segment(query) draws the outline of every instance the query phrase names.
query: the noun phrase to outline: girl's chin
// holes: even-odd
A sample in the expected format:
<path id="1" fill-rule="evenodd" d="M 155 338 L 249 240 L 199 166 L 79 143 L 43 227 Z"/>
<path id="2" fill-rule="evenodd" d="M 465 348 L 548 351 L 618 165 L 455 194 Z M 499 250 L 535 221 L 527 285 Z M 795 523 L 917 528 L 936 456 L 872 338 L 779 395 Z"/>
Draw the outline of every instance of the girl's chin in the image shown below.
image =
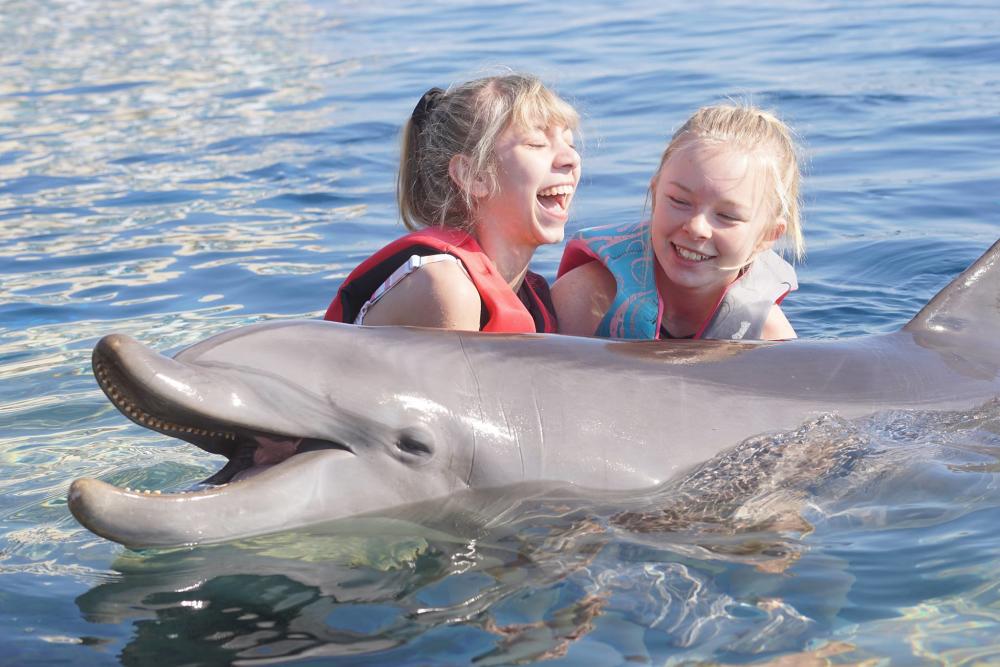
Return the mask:
<path id="1" fill-rule="evenodd" d="M 676 287 L 688 289 L 711 289 L 717 287 L 724 287 L 736 277 L 736 272 L 722 272 L 709 260 L 694 262 L 683 259 L 676 252 L 671 245 L 665 257 L 657 257 L 659 267 L 668 283 Z"/>
<path id="2" fill-rule="evenodd" d="M 565 221 L 557 223 L 548 223 L 550 224 L 541 223 L 537 225 L 535 235 L 538 240 L 540 245 L 560 243 L 564 240 L 565 234 Z"/>
<path id="3" fill-rule="evenodd" d="M 568 216 L 557 216 L 549 214 L 543 210 L 537 213 L 533 222 L 534 232 L 534 236 L 538 239 L 540 244 L 550 244 L 563 242 L 565 234 L 565 228 L 568 220 Z"/>
<path id="4" fill-rule="evenodd" d="M 676 287 L 694 290 L 708 290 L 724 288 L 738 277 L 738 272 L 721 272 L 711 267 L 697 265 L 693 266 L 687 265 L 683 266 L 671 265 L 665 266 L 661 264 L 661 269 L 668 282 Z"/>

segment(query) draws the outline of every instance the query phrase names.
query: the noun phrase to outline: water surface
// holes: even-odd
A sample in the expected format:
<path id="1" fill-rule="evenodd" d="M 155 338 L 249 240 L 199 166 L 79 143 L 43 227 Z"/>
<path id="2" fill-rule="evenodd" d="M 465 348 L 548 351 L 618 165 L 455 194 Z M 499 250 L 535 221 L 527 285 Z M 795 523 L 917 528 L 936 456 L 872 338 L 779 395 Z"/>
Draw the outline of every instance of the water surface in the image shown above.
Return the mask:
<path id="1" fill-rule="evenodd" d="M 423 90 L 507 67 L 539 73 L 583 112 L 584 175 L 570 228 L 640 219 L 648 181 L 668 137 L 697 106 L 733 97 L 776 109 L 795 127 L 804 144 L 807 261 L 798 268 L 801 287 L 785 304 L 799 335 L 818 339 L 894 331 L 999 236 L 995 213 L 1000 200 L 1000 11 L 991 3 L 777 2 L 758 7 L 714 0 L 693 6 L 638 2 L 528 3 L 230 1 L 153 3 L 9 0 L 0 7 L 0 394 L 0 664 L 218 664 L 277 660 L 355 664 L 666 663 L 744 663 L 774 659 L 969 664 L 999 660 L 1000 520 L 998 413 L 994 403 L 960 413 L 885 414 L 849 423 L 832 416 L 738 450 L 758 468 L 716 461 L 713 469 L 766 484 L 714 484 L 696 476 L 634 498 L 582 500 L 532 488 L 485 500 L 482 512 L 458 525 L 447 502 L 439 511 L 452 525 L 353 525 L 191 550 L 130 553 L 83 530 L 65 509 L 66 485 L 81 475 L 144 488 L 171 488 L 201 480 L 219 465 L 213 457 L 129 423 L 104 399 L 89 371 L 89 352 L 99 336 L 119 330 L 167 352 L 244 323 L 321 314 L 347 271 L 399 232 L 392 193 L 399 127 Z M 543 248 L 536 268 L 551 278 L 561 251 Z"/>

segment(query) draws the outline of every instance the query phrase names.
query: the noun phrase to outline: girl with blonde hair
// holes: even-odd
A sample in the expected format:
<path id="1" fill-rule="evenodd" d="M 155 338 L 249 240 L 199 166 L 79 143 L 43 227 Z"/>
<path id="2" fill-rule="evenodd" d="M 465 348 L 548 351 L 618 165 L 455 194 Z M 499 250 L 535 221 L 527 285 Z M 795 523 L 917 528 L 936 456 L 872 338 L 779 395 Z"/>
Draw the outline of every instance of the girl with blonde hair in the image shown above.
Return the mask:
<path id="1" fill-rule="evenodd" d="M 649 184 L 652 217 L 646 222 L 583 230 L 567 244 L 552 293 L 562 333 L 633 339 L 678 338 L 751 339 L 788 339 L 796 334 L 778 304 L 798 285 L 793 267 L 771 250 L 776 242 L 783 239 L 796 259 L 803 253 L 799 198 L 800 174 L 796 148 L 790 129 L 772 114 L 750 106 L 726 105 L 700 108 L 672 137 Z"/>
<path id="2" fill-rule="evenodd" d="M 444 91 L 434 87 L 422 96 L 404 127 L 397 190 L 400 214 L 410 233 L 385 247 L 357 267 L 342 284 L 324 319 L 370 325 L 405 325 L 500 332 L 555 332 L 556 322 L 546 281 L 527 267 L 538 245 L 562 242 L 570 204 L 579 181 L 581 166 L 572 135 L 579 122 L 575 110 L 531 75 L 509 74 L 473 80 Z"/>

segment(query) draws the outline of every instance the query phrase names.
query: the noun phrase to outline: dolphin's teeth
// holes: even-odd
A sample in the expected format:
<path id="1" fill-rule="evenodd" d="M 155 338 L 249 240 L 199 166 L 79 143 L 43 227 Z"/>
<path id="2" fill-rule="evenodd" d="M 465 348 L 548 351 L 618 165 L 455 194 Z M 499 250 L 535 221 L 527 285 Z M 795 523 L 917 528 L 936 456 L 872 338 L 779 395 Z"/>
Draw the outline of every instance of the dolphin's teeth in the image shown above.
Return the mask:
<path id="1" fill-rule="evenodd" d="M 127 486 L 123 489 L 127 492 L 131 492 L 131 488 Z"/>
<path id="2" fill-rule="evenodd" d="M 161 491 L 159 490 L 155 490 L 152 492 L 156 495 L 161 495 Z"/>

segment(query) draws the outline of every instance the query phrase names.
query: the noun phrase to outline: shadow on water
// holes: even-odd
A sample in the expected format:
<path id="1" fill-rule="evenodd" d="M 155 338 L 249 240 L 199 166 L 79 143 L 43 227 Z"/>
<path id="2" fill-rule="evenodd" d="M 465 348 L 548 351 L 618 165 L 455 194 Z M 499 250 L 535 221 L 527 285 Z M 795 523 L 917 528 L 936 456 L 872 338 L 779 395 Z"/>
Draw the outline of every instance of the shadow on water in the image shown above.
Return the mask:
<path id="1" fill-rule="evenodd" d="M 995 401 L 967 413 L 889 412 L 855 422 L 823 416 L 792 432 L 753 439 L 648 494 L 610 494 L 537 483 L 463 495 L 407 508 L 392 516 L 343 520 L 304 532 L 279 534 L 209 547 L 124 553 L 113 565 L 116 575 L 75 600 L 85 620 L 93 624 L 132 625 L 134 632 L 119 657 L 124 664 L 210 664 L 332 660 L 353 664 L 424 664 L 428 655 L 448 656 L 449 661 L 482 665 L 564 660 L 608 663 L 707 660 L 737 663 L 765 658 L 866 660 L 873 656 L 912 655 L 907 636 L 919 635 L 929 643 L 952 598 L 972 590 L 988 605 L 1000 596 L 987 590 L 997 559 L 975 547 L 997 540 L 995 512 L 1000 503 L 1000 405 Z M 878 623 L 893 624 L 896 640 L 866 630 Z M 882 549 L 898 552 L 898 558 L 873 557 L 873 534 Z M 983 652 L 1000 655 L 996 641 L 980 637 Z M 947 536 L 969 548 L 949 547 Z"/>

